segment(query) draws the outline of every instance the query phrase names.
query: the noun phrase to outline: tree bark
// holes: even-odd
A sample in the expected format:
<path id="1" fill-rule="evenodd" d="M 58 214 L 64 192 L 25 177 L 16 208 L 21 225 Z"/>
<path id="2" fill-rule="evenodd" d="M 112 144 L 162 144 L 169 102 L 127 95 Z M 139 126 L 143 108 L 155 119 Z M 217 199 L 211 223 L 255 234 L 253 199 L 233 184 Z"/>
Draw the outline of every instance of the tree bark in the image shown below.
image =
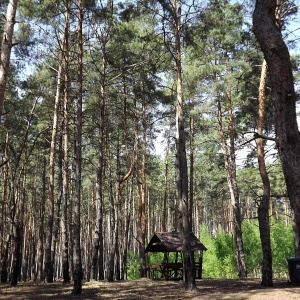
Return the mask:
<path id="1" fill-rule="evenodd" d="M 122 238 L 122 260 L 121 265 L 122 263 L 121 274 L 121 280 L 127 280 L 127 266 L 128 242 L 130 239 L 129 235 L 130 231 L 131 215 L 131 202 L 133 197 L 132 195 L 133 193 L 132 182 L 129 189 L 129 184 L 127 180 L 126 185 L 126 190 L 127 192 L 125 197 L 124 212 L 124 229 L 121 236 Z M 133 240 L 133 237 L 131 237 L 131 240 Z"/>
<path id="2" fill-rule="evenodd" d="M 103 143 L 104 139 L 105 118 L 106 98 L 105 100 L 106 72 L 107 60 L 106 45 L 111 35 L 107 34 L 103 41 L 102 50 L 102 58 L 100 76 L 100 86 L 99 107 L 100 109 L 99 114 L 98 125 L 99 129 L 98 146 L 98 163 L 96 179 L 96 217 L 95 224 L 93 241 L 92 264 L 92 275 L 94 279 L 104 280 L 104 270 L 103 235 L 103 176 L 104 154 L 104 147 Z"/>
<path id="3" fill-rule="evenodd" d="M 190 179 L 189 186 L 189 205 L 190 231 L 193 231 L 193 218 L 194 198 L 194 153 L 195 143 L 194 136 L 195 132 L 194 123 L 194 116 L 193 112 L 190 116 L 190 124 L 189 122 L 190 128 L 190 176 L 189 181 Z M 195 230 L 198 226 L 198 224 L 196 221 L 195 224 Z M 193 108 L 194 106 L 194 99 L 193 97 L 192 102 Z"/>
<path id="4" fill-rule="evenodd" d="M 77 122 L 76 127 L 75 156 L 75 179 L 74 202 L 74 215 L 73 234 L 74 248 L 73 253 L 74 271 L 73 280 L 74 278 L 73 290 L 72 292 L 75 296 L 81 294 L 82 290 L 82 285 L 83 275 L 81 253 L 81 241 L 80 237 L 81 225 L 81 198 L 82 156 L 82 115 L 83 107 L 82 109 L 83 75 L 83 38 L 82 34 L 83 16 L 82 0 L 78 0 L 78 66 L 77 75 L 78 89 L 76 113 L 76 118 Z"/>
<path id="5" fill-rule="evenodd" d="M 68 216 L 69 194 L 69 182 L 68 184 L 69 176 L 69 1 L 67 0 L 65 3 L 65 14 L 64 37 L 64 44 L 63 44 L 65 56 L 64 57 L 65 72 L 64 77 L 64 104 L 63 115 L 64 113 L 63 124 L 64 137 L 63 144 L 63 172 L 62 195 L 62 212 L 61 225 L 62 247 L 62 267 L 63 283 L 70 283 L 69 258 L 69 245 L 68 222 Z"/>
<path id="6" fill-rule="evenodd" d="M 44 261 L 44 229 L 45 209 L 45 205 L 47 194 L 46 196 L 47 191 L 46 184 L 46 166 L 47 164 L 45 156 L 43 159 L 43 163 L 42 184 L 42 195 L 40 203 L 39 212 L 39 218 L 40 220 L 38 230 L 37 261 L 37 278 L 39 281 L 43 281 L 45 277 L 44 276 L 44 271 L 43 267 Z"/>
<path id="7" fill-rule="evenodd" d="M 165 162 L 164 184 L 164 188 L 163 205 L 162 228 L 162 231 L 165 232 L 168 230 L 169 223 L 168 220 L 168 214 L 167 205 L 169 194 L 169 188 L 168 184 L 169 174 L 169 165 L 168 160 L 169 162 L 170 143 L 170 137 L 171 125 L 169 125 L 167 141 L 166 149 Z"/>
<path id="8" fill-rule="evenodd" d="M 142 123 L 142 145 L 141 154 L 142 152 L 141 166 L 139 165 L 138 148 L 139 142 L 138 138 L 139 134 L 139 128 L 140 118 L 137 105 L 136 95 L 134 99 L 135 113 L 135 160 L 136 185 L 138 198 L 138 208 L 137 229 L 137 233 L 138 245 L 140 260 L 140 272 L 141 278 L 146 277 L 146 263 L 145 244 L 146 222 L 146 205 L 145 207 L 146 197 L 146 145 L 147 141 L 146 136 L 146 105 L 144 85 L 142 82 L 142 117 L 141 115 Z M 139 171 L 139 167 L 141 167 L 141 173 Z"/>
<path id="9" fill-rule="evenodd" d="M 1 248 L 0 250 L 1 254 L 0 269 L 1 267 L 0 282 L 7 282 L 8 278 L 8 258 L 9 246 L 11 237 L 9 231 L 8 221 L 9 205 L 7 199 L 8 196 L 9 168 L 8 164 L 3 165 L 2 191 L 2 199 L 1 203 L 2 207 L 1 214 L 1 229 L 2 227 L 0 238 L 1 238 L 0 242 Z M 4 151 L 4 156 L 6 161 L 9 161 L 9 156 L 8 132 L 6 135 Z"/>
<path id="10" fill-rule="evenodd" d="M 57 132 L 59 112 L 59 106 L 61 94 L 61 85 L 63 68 L 62 65 L 62 59 L 60 59 L 59 66 L 57 81 L 56 94 L 55 99 L 53 120 L 52 129 L 52 135 L 50 148 L 49 169 L 49 176 L 48 199 L 48 215 L 46 231 L 45 254 L 45 276 L 48 283 L 52 283 L 54 274 L 54 263 L 52 260 L 52 249 L 53 235 L 54 213 L 54 193 L 55 171 L 55 164 L 56 148 Z"/>
<path id="11" fill-rule="evenodd" d="M 239 278 L 247 278 L 247 272 L 244 251 L 242 233 L 242 220 L 240 206 L 239 193 L 236 178 L 235 152 L 234 141 L 234 132 L 232 116 L 232 107 L 231 98 L 230 94 L 227 94 L 228 102 L 228 106 L 230 138 L 230 148 L 228 145 L 224 134 L 223 123 L 222 110 L 221 105 L 220 94 L 218 97 L 218 124 L 219 122 L 218 128 L 221 139 L 222 148 L 223 150 L 224 162 L 228 186 L 231 202 L 233 222 L 234 238 L 236 249 L 236 260 L 239 274 Z"/>
<path id="12" fill-rule="evenodd" d="M 253 31 L 260 45 L 268 66 L 271 84 L 271 94 L 274 107 L 276 141 L 281 161 L 291 206 L 294 211 L 295 217 L 295 222 L 299 233 L 300 225 L 300 136 L 298 128 L 296 112 L 296 95 L 294 87 L 294 82 L 289 51 L 282 37 L 280 27 L 280 19 L 276 18 L 277 0 L 257 0 L 253 16 Z M 298 241 L 295 252 L 295 256 L 300 256 L 300 246 Z"/>
<path id="13" fill-rule="evenodd" d="M 183 260 L 183 280 L 186 289 L 192 290 L 196 287 L 195 283 L 194 260 L 190 247 L 190 224 L 188 190 L 188 173 L 186 153 L 185 138 L 184 115 L 183 86 L 181 53 L 181 7 L 182 5 L 181 0 L 172 0 L 173 20 L 173 26 L 175 42 L 175 55 L 176 77 L 176 153 L 176 166 L 178 174 L 177 183 L 181 217 L 180 224 L 181 240 L 182 244 Z"/>
<path id="14" fill-rule="evenodd" d="M 267 171 L 265 164 L 265 159 L 263 141 L 262 137 L 256 140 L 257 146 L 257 154 L 259 169 L 263 185 L 263 195 L 260 203 L 258 209 L 258 216 L 260 235 L 263 255 L 262 274 L 262 280 L 261 284 L 266 287 L 273 287 L 272 270 L 272 259 L 271 246 L 270 233 L 269 214 L 270 196 L 271 190 L 270 183 Z M 257 132 L 260 136 L 262 132 L 264 120 L 264 115 L 265 101 L 266 97 L 265 94 L 267 74 L 267 65 L 264 59 L 262 66 L 260 82 L 259 91 L 259 106 L 258 115 Z"/>
<path id="15" fill-rule="evenodd" d="M 6 86 L 9 70 L 12 45 L 12 41 L 14 29 L 18 0 L 9 0 L 4 26 L 4 30 L 1 47 L 0 71 L 0 123 L 3 110 Z"/>
<path id="16" fill-rule="evenodd" d="M 11 214 L 12 230 L 13 234 L 12 238 L 13 248 L 14 249 L 11 282 L 12 285 L 17 285 L 21 269 L 22 261 L 22 243 L 24 224 L 25 195 L 26 177 L 26 173 L 25 166 L 29 158 L 31 152 L 27 153 L 27 148 L 29 135 L 35 108 L 37 102 L 35 102 L 27 120 L 27 125 L 24 138 L 22 142 L 17 156 L 15 161 L 14 168 L 11 172 L 11 196 Z M 23 155 L 25 157 L 22 159 Z"/>

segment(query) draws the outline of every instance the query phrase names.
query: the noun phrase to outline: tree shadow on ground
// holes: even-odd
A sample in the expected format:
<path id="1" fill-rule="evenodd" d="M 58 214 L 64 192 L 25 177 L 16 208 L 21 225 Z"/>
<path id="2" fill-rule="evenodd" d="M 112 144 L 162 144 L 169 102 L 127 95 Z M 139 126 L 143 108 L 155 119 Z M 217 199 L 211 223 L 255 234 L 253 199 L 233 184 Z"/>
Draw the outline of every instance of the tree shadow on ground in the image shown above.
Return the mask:
<path id="1" fill-rule="evenodd" d="M 186 291 L 183 287 L 182 281 L 169 281 L 161 280 L 141 279 L 130 281 L 117 281 L 113 282 L 103 281 L 99 282 L 95 281 L 84 283 L 82 294 L 75 296 L 71 294 L 73 285 L 65 285 L 60 282 L 50 283 L 52 284 L 42 283 L 37 284 L 30 282 L 21 283 L 17 286 L 13 287 L 8 284 L 0 284 L 0 300 L 44 300 L 55 299 L 59 300 L 80 299 L 84 300 L 101 299 L 109 299 L 113 300 L 122 299 L 160 299 L 164 300 L 187 299 L 199 299 L 203 300 L 224 299 L 254 299 L 252 300 L 265 299 L 279 300 L 288 299 L 295 299 L 300 298 L 300 286 L 293 286 L 288 284 L 287 280 L 282 280 L 274 281 L 274 288 L 265 288 L 261 286 L 259 280 L 248 279 L 246 280 L 208 279 L 196 280 L 196 291 Z"/>

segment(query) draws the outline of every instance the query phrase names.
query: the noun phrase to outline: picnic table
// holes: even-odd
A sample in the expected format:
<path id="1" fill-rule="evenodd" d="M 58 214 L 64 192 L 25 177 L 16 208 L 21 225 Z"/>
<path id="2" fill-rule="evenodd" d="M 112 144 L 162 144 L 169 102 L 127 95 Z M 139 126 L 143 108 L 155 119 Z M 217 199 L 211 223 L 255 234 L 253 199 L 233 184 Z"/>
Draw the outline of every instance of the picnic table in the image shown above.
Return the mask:
<path id="1" fill-rule="evenodd" d="M 157 278 L 163 278 L 167 280 L 174 279 L 179 279 L 183 278 L 183 264 L 181 263 L 161 263 L 159 264 L 151 264 L 150 267 L 150 274 L 152 279 Z M 201 278 L 201 275 L 198 274 L 201 266 L 200 263 L 195 263 L 195 266 L 196 278 Z M 202 273 L 201 271 L 200 274 Z"/>
<path id="2" fill-rule="evenodd" d="M 157 272 L 161 278 L 165 278 L 167 280 L 177 278 L 182 278 L 183 263 L 162 263 L 160 264 L 154 264 L 150 265 L 150 270 L 151 276 L 152 278 L 156 278 Z"/>

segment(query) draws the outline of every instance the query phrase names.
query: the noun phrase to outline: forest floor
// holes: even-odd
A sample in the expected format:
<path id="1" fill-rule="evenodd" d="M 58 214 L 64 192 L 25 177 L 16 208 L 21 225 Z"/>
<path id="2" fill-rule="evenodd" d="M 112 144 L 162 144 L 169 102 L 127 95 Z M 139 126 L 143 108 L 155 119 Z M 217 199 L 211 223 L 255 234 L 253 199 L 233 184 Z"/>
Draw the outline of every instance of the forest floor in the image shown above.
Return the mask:
<path id="1" fill-rule="evenodd" d="M 158 300 L 163 299 L 169 299 L 173 300 L 182 299 L 202 299 L 200 300 L 228 299 L 275 300 L 300 299 L 300 286 L 295 286 L 288 284 L 287 280 L 274 280 L 274 288 L 263 288 L 258 279 L 237 280 L 217 279 L 204 279 L 196 281 L 197 290 L 192 292 L 185 291 L 182 285 L 182 281 L 168 281 L 162 280 L 140 279 L 141 280 L 109 282 L 105 281 L 97 282 L 84 282 L 83 287 L 82 294 L 78 296 L 71 295 L 72 285 L 64 285 L 60 282 L 38 284 L 30 282 L 22 283 L 15 287 L 12 287 L 8 284 L 0 284 L 0 300 L 41 300 L 56 299 L 61 300 L 78 299 L 82 300 L 91 299 L 109 299 L 113 300 L 120 299 L 154 299 Z"/>

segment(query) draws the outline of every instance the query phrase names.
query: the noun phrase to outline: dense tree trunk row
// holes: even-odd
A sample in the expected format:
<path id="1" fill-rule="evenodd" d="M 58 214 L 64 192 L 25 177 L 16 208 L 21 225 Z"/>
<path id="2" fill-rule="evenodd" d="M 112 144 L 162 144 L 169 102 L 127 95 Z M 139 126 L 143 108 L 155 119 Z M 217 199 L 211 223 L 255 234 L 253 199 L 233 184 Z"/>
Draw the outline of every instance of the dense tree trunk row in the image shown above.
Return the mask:
<path id="1" fill-rule="evenodd" d="M 296 121 L 295 100 L 291 68 L 288 52 L 282 40 L 276 18 L 275 1 L 258 1 L 254 17 L 254 30 L 262 46 L 269 69 L 276 120 L 276 141 L 279 148 L 293 213 L 288 204 L 284 186 L 280 168 L 265 165 L 263 136 L 266 117 L 264 93 L 267 74 L 262 73 L 257 130 L 257 151 L 258 165 L 237 169 L 237 145 L 245 129 L 239 127 L 240 123 L 257 128 L 239 115 L 245 107 L 237 100 L 251 98 L 258 90 L 240 95 L 242 77 L 253 79 L 254 87 L 259 80 L 256 73 L 239 64 L 241 43 L 224 39 L 223 22 L 218 29 L 222 33 L 213 37 L 215 20 L 223 20 L 219 15 L 227 11 L 235 15 L 239 7 L 231 7 L 228 2 L 208 3 L 213 7 L 198 15 L 199 23 L 189 24 L 185 17 L 192 9 L 192 4 L 183 10 L 184 2 L 179 0 L 157 2 L 163 14 L 162 20 L 147 7 L 114 6 L 114 0 L 96 7 L 85 1 L 66 0 L 56 5 L 58 20 L 52 29 L 49 24 L 41 24 L 57 38 L 41 48 L 50 56 L 28 78 L 16 85 L 18 68 L 13 69 L 9 88 L 5 87 L 9 57 L 8 48 L 1 46 L 0 93 L 0 110 L 4 102 L 3 90 L 8 91 L 1 121 L 0 233 L 1 281 L 15 285 L 21 280 L 74 282 L 73 294 L 81 294 L 83 280 L 126 280 L 137 256 L 140 268 L 134 267 L 135 276 L 147 277 L 147 259 L 144 249 L 154 232 L 176 230 L 182 233 L 185 287 L 193 289 L 195 285 L 193 259 L 189 243 L 189 232 L 193 231 L 199 236 L 201 226 L 207 226 L 210 235 L 216 235 L 220 230 L 233 233 L 236 249 L 236 260 L 240 278 L 245 278 L 247 274 L 243 244 L 242 224 L 244 220 L 258 218 L 264 257 L 262 276 L 262 285 L 272 286 L 272 261 L 270 245 L 270 214 L 276 220 L 284 217 L 288 226 L 294 212 L 296 232 L 300 229 L 299 179 L 297 158 L 299 134 Z M 167 120 L 164 159 L 153 153 L 155 135 L 164 129 Z M 11 29 L 2 37 L 10 46 L 15 10 L 8 13 L 7 22 Z M 190 58 L 199 69 L 205 64 L 205 71 L 188 71 Z M 259 19 L 267 19 L 266 27 L 275 32 L 274 39 L 269 36 Z M 9 9 L 16 9 L 17 1 L 9 1 Z M 196 47 L 195 37 L 201 34 L 201 45 Z M 158 32 L 157 19 L 162 22 L 163 32 Z M 296 235 L 296 252 L 299 256 L 299 236 Z M 234 34 L 237 29 L 229 24 L 227 30 Z M 49 16 L 50 10 L 46 8 L 45 21 Z M 242 22 L 238 21 L 237 27 L 242 29 Z M 253 62 L 262 58 L 254 56 Z"/>

